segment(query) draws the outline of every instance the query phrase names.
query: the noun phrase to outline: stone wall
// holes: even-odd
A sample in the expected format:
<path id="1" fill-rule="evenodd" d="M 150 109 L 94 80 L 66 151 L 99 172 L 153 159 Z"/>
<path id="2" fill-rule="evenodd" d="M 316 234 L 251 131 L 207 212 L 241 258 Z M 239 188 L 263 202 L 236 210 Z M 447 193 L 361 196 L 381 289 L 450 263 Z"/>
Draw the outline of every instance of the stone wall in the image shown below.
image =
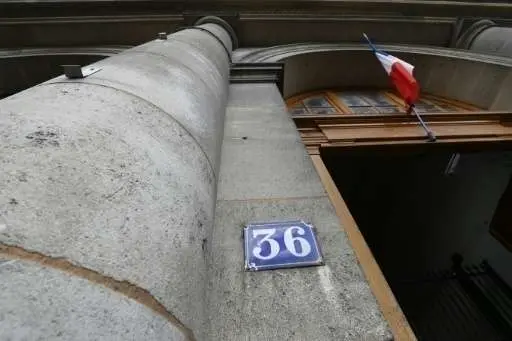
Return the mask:
<path id="1" fill-rule="evenodd" d="M 392 336 L 359 265 L 351 246 L 290 116 L 275 84 L 231 84 L 227 109 L 213 238 L 208 247 L 210 260 L 208 289 L 210 329 L 210 340 L 346 340 L 390 340 Z M 252 221 L 291 220 L 302 219 L 315 225 L 326 266 L 257 272 L 244 272 L 242 233 L 244 225 Z"/>

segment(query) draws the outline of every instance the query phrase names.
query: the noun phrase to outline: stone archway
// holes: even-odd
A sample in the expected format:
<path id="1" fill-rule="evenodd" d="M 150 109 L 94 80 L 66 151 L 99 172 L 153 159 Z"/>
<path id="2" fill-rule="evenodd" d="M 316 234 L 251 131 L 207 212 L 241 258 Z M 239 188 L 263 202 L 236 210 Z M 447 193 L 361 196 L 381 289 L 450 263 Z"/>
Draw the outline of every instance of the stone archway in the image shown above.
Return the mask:
<path id="1" fill-rule="evenodd" d="M 424 91 L 435 95 L 459 100 L 490 110 L 506 110 L 512 107 L 512 100 L 508 95 L 507 89 L 512 87 L 512 60 L 505 57 L 486 55 L 473 52 L 442 48 L 392 45 L 383 45 L 382 48 L 416 65 L 415 73 Z M 261 49 L 251 52 L 242 57 L 240 62 L 285 62 L 284 98 L 304 92 L 335 87 L 355 87 L 384 88 L 388 86 L 388 80 L 374 56 L 369 52 L 368 48 L 360 44 L 295 44 Z"/>
<path id="2" fill-rule="evenodd" d="M 438 133 L 439 143 L 429 144 L 414 118 L 405 114 L 391 116 L 323 115 L 305 115 L 301 117 L 292 116 L 339 217 L 360 262 L 383 313 L 396 333 L 403 331 L 400 326 L 404 318 L 400 310 L 389 311 L 395 299 L 380 269 L 367 244 L 370 240 L 361 234 L 358 218 L 348 204 L 346 193 L 340 193 L 338 185 L 331 176 L 333 169 L 350 169 L 351 161 L 346 162 L 337 168 L 327 161 L 341 159 L 341 151 L 354 151 L 358 148 L 372 146 L 379 150 L 378 155 L 382 155 L 386 148 L 395 144 L 401 147 L 406 144 L 414 150 L 418 145 L 425 149 L 447 147 L 454 153 L 462 151 L 460 143 L 474 147 L 480 142 L 487 147 L 496 141 L 509 149 L 512 135 L 507 123 L 510 119 L 512 104 L 506 91 L 512 86 L 512 61 L 507 58 L 485 55 L 467 51 L 459 51 L 440 48 L 410 47 L 392 45 L 383 48 L 415 65 L 418 78 L 424 92 L 472 104 L 482 109 L 471 113 L 443 113 L 425 114 L 425 118 Z M 389 89 L 389 82 L 375 57 L 363 45 L 331 44 L 297 44 L 250 51 L 243 56 L 240 61 L 249 63 L 281 62 L 285 64 L 283 93 L 286 99 L 305 93 L 329 89 Z M 416 133 L 399 135 L 399 131 L 418 128 Z M 366 211 L 362 215 L 375 216 L 375 210 Z M 382 133 L 380 141 L 370 141 Z M 467 144 L 468 136 L 474 140 Z M 458 135 L 464 135 L 461 142 Z M 378 175 L 380 170 L 372 169 Z"/>

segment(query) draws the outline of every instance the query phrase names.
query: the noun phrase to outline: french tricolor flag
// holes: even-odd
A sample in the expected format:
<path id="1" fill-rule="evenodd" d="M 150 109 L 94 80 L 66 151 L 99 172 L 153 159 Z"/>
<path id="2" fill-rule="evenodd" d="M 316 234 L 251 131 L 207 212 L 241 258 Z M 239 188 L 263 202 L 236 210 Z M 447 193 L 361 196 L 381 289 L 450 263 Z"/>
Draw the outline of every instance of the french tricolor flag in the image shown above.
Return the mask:
<path id="1" fill-rule="evenodd" d="M 375 55 L 382 65 L 400 94 L 409 106 L 413 105 L 419 97 L 419 85 L 413 74 L 414 66 L 398 58 L 376 48 L 369 39 L 366 34 L 363 34 L 366 40 L 367 40 Z"/>

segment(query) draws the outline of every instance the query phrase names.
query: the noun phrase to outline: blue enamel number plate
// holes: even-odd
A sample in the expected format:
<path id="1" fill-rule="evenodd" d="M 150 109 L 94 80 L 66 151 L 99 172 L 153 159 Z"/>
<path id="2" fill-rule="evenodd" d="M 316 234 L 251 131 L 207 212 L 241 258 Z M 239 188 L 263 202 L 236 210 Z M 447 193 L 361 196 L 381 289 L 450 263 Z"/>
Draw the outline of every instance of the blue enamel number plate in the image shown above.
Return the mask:
<path id="1" fill-rule="evenodd" d="M 247 225 L 244 230 L 245 256 L 245 266 L 247 270 L 256 271 L 284 268 L 310 266 L 323 264 L 322 256 L 319 248 L 314 230 L 312 226 L 302 221 L 283 221 L 285 222 L 252 223 Z"/>

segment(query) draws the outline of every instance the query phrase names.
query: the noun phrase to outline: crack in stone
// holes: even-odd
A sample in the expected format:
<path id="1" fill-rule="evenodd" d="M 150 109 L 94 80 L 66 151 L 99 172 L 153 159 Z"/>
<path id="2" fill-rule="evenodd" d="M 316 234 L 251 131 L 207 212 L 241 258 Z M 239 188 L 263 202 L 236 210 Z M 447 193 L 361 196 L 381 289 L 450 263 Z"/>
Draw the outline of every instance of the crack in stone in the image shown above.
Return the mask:
<path id="1" fill-rule="evenodd" d="M 152 295 L 149 291 L 127 281 L 121 281 L 104 275 L 96 271 L 76 265 L 63 258 L 51 257 L 35 251 L 28 251 L 18 246 L 14 246 L 0 243 L 0 256 L 5 256 L 6 258 L 24 260 L 39 263 L 40 265 L 53 268 L 87 280 L 115 291 L 139 303 L 144 305 L 167 320 L 182 332 L 189 341 L 196 341 L 192 331 L 188 328 L 176 317 L 170 312 L 156 299 Z"/>
<path id="2" fill-rule="evenodd" d="M 0 260 L 0 268 L 4 266 L 6 266 L 10 264 L 14 263 L 18 260 L 11 259 L 13 260 L 6 260 L 4 261 Z"/>

